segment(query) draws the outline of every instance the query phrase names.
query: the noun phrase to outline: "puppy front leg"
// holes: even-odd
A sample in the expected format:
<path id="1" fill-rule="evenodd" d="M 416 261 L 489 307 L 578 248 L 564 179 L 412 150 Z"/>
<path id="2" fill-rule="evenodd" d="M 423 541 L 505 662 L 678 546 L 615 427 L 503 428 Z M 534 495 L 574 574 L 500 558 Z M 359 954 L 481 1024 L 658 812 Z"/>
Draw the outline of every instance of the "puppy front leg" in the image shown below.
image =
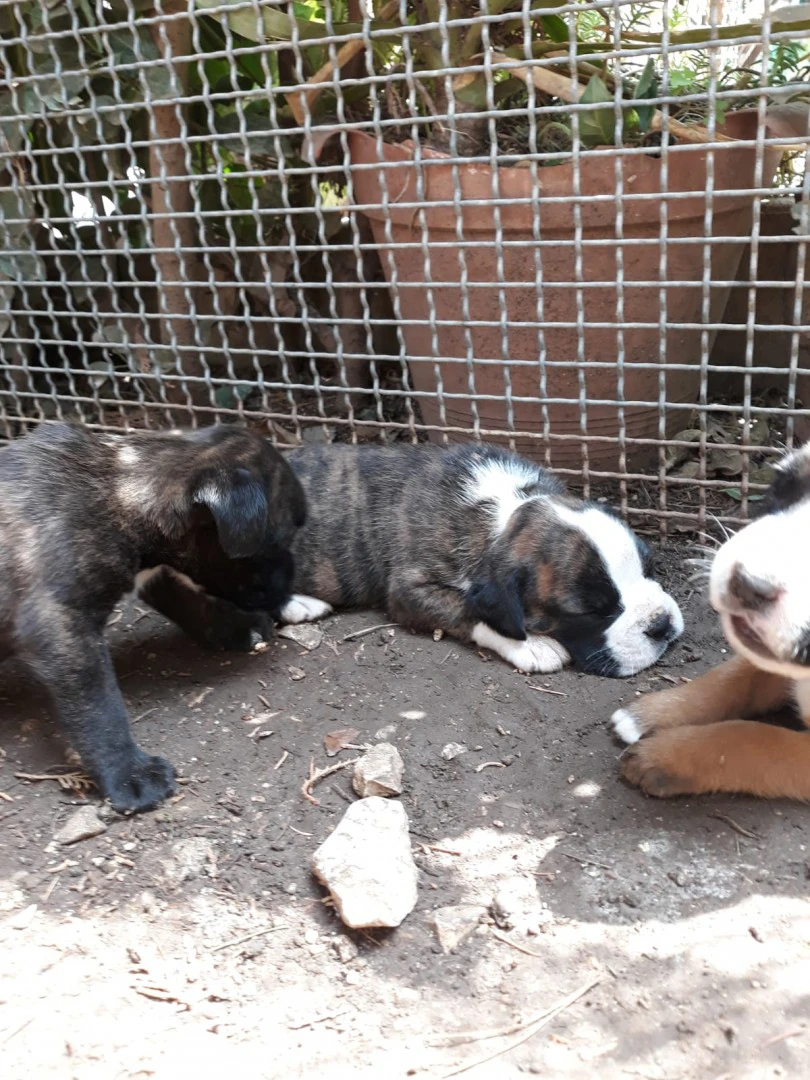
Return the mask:
<path id="1" fill-rule="evenodd" d="M 460 639 L 491 650 L 521 671 L 547 673 L 560 670 L 570 658 L 568 653 L 558 642 L 544 636 L 530 635 L 521 640 L 506 637 L 471 614 L 465 593 L 460 590 L 431 582 L 418 572 L 410 572 L 395 576 L 390 583 L 387 609 L 393 619 L 412 629 L 429 632 L 439 628 Z"/>
<path id="2" fill-rule="evenodd" d="M 810 732 L 799 732 L 760 722 L 747 720 L 729 720 L 702 726 L 682 727 L 661 730 L 629 747 L 622 759 L 622 772 L 625 778 L 648 794 L 656 797 L 719 792 L 748 794 L 768 798 L 786 798 L 810 801 Z"/>
<path id="3" fill-rule="evenodd" d="M 272 637 L 272 620 L 262 611 L 245 611 L 229 601 L 210 595 L 186 576 L 166 566 L 161 566 L 140 573 L 136 581 L 138 597 L 180 627 L 189 637 L 206 647 L 230 651 L 249 652 Z"/>
<path id="4" fill-rule="evenodd" d="M 632 743 L 651 732 L 677 727 L 703 725 L 739 718 L 748 719 L 777 710 L 790 700 L 793 682 L 780 675 L 763 671 L 742 658 L 736 656 L 689 683 L 665 690 L 644 695 L 629 705 L 614 712 L 610 720 L 615 733 L 623 742 Z"/>
<path id="5" fill-rule="evenodd" d="M 66 631 L 63 627 L 56 630 L 60 640 L 54 645 L 53 630 L 44 630 L 37 642 L 30 642 L 21 655 L 47 689 L 53 701 L 58 718 L 74 748 L 102 794 L 119 812 L 136 812 L 151 809 L 176 792 L 174 768 L 162 757 L 145 754 L 133 740 L 124 701 L 117 683 L 109 650 L 101 629 Z"/>

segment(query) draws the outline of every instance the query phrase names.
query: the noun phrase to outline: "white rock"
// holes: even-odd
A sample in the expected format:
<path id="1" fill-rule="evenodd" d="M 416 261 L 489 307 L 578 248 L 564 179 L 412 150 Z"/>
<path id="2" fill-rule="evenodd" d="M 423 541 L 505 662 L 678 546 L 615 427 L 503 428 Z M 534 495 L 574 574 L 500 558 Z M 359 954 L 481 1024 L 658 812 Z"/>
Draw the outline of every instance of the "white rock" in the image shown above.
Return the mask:
<path id="1" fill-rule="evenodd" d="M 92 838 L 106 831 L 107 827 L 99 816 L 95 806 L 85 806 L 75 811 L 55 834 L 54 838 L 59 844 L 68 845 Z"/>
<path id="2" fill-rule="evenodd" d="M 457 905 L 436 909 L 428 919 L 435 930 L 440 945 L 445 953 L 452 953 L 468 937 L 475 931 L 487 914 L 486 910 L 483 906 L 469 905 Z"/>
<path id="3" fill-rule="evenodd" d="M 468 752 L 468 747 L 460 743 L 452 742 L 445 745 L 441 751 L 441 756 L 444 760 L 449 761 Z"/>
<path id="4" fill-rule="evenodd" d="M 417 869 L 412 856 L 406 812 L 401 804 L 372 796 L 351 805 L 334 831 L 314 853 L 312 863 L 313 874 L 329 889 L 341 919 L 350 927 L 397 927 L 413 909 L 417 900 Z"/>
<path id="5" fill-rule="evenodd" d="M 533 878 L 515 875 L 506 877 L 501 881 L 491 903 L 490 910 L 493 917 L 498 926 L 507 930 L 516 930 L 522 933 L 535 934 L 542 925 L 548 922 L 548 911 L 538 896 L 536 883 Z"/>
<path id="6" fill-rule="evenodd" d="M 389 743 L 382 742 L 372 747 L 355 765 L 352 782 L 354 789 L 360 797 L 379 796 L 384 797 L 401 794 L 404 763 L 396 747 Z"/>
<path id="7" fill-rule="evenodd" d="M 205 872 L 212 877 L 216 877 L 216 852 L 213 844 L 209 839 L 194 837 L 178 841 L 172 845 L 170 857 L 161 861 L 165 876 L 171 883 L 178 884 L 198 876 Z"/>
<path id="8" fill-rule="evenodd" d="M 277 635 L 294 641 L 309 651 L 317 649 L 323 641 L 323 631 L 318 627 L 311 624 L 304 623 L 300 624 L 294 624 L 282 627 L 277 630 Z"/>

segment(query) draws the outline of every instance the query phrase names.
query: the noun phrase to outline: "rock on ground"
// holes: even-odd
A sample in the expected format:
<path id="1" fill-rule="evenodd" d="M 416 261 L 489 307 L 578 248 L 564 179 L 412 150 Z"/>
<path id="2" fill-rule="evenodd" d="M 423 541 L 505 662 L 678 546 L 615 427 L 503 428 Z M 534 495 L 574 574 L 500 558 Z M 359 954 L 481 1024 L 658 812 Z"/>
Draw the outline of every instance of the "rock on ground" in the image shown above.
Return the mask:
<path id="1" fill-rule="evenodd" d="M 106 831 L 107 826 L 101 819 L 95 806 L 84 806 L 72 813 L 61 828 L 56 833 L 54 838 L 59 844 L 68 845 L 92 838 Z"/>
<path id="2" fill-rule="evenodd" d="M 456 905 L 438 908 L 431 914 L 429 921 L 435 930 L 440 946 L 445 953 L 450 953 L 456 950 L 471 934 L 475 932 L 487 914 L 486 908 L 479 905 Z"/>
<path id="3" fill-rule="evenodd" d="M 352 782 L 354 789 L 360 797 L 378 796 L 385 797 L 403 793 L 402 781 L 404 769 L 404 763 L 396 747 L 389 743 L 383 742 L 372 747 L 355 765 Z"/>
<path id="4" fill-rule="evenodd" d="M 351 805 L 334 831 L 314 853 L 312 864 L 314 874 L 329 889 L 342 921 L 352 928 L 398 927 L 417 902 L 417 869 L 412 856 L 407 817 L 402 804 L 371 796 Z"/>

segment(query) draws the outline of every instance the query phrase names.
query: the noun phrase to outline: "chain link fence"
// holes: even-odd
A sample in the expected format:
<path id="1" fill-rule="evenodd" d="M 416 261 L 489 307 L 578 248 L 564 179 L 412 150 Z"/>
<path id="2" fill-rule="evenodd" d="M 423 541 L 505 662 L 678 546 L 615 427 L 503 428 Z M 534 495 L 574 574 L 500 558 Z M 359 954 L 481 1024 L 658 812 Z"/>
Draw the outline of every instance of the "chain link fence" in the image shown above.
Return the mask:
<path id="1" fill-rule="evenodd" d="M 492 440 L 507 444 L 558 470 L 587 493 L 614 498 L 642 530 L 688 530 L 743 519 L 767 482 L 774 456 L 810 432 L 810 297 L 805 280 L 810 195 L 806 153 L 810 131 L 810 5 L 727 0 L 556 4 L 547 0 L 234 0 L 0 0 L 0 434 L 10 439 L 40 423 L 71 418 L 104 429 L 239 420 L 266 430 L 281 445 L 312 439 Z"/>

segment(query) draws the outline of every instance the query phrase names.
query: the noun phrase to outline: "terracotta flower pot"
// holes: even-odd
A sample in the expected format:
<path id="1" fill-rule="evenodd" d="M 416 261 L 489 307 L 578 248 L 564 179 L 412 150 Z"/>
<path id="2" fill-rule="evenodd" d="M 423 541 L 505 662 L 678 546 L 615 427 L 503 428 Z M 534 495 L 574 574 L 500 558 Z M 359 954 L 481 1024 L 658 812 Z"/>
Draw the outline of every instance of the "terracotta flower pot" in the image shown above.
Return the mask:
<path id="1" fill-rule="evenodd" d="M 579 174 L 582 257 L 578 276 L 576 261 L 573 163 L 537 169 L 545 360 L 541 365 L 535 250 L 533 192 L 530 168 L 501 166 L 498 171 L 501 247 L 497 247 L 492 168 L 481 164 L 449 165 L 442 155 L 422 150 L 420 192 L 412 144 L 384 144 L 384 168 L 380 168 L 377 138 L 355 131 L 350 136 L 354 200 L 369 220 L 389 283 L 394 271 L 411 376 L 431 438 L 439 442 L 444 428 L 451 439 L 470 438 L 474 423 L 471 399 L 476 401 L 481 432 L 491 441 L 507 441 L 512 430 L 518 450 L 541 460 L 549 445 L 552 465 L 579 467 L 585 435 L 591 466 L 612 469 L 618 465 L 620 414 L 623 410 L 629 466 L 640 467 L 656 455 L 655 446 L 633 441 L 659 438 L 659 403 L 692 403 L 699 392 L 700 329 L 681 325 L 702 323 L 707 154 L 701 147 L 671 147 L 668 157 L 668 182 L 664 190 L 660 157 L 638 154 L 622 157 L 624 263 L 623 312 L 617 306 L 617 159 L 613 155 L 580 157 Z M 711 280 L 734 281 L 751 224 L 756 148 L 729 142 L 715 149 L 711 234 Z M 659 362 L 659 288 L 666 289 L 666 364 L 682 366 L 662 372 Z M 665 277 L 661 278 L 661 190 L 688 195 L 668 199 Z M 754 139 L 756 117 L 730 118 L 725 130 L 738 138 Z M 469 320 L 465 331 L 457 208 L 465 246 Z M 711 287 L 711 321 L 717 321 L 726 306 L 728 287 Z M 683 410 L 667 410 L 666 425 L 669 434 L 685 426 Z M 780 155 L 767 151 L 762 184 L 770 183 Z M 584 357 L 578 353 L 578 292 L 582 307 Z M 617 367 L 622 326 L 624 352 L 623 379 Z M 505 300 L 506 320 L 502 323 L 500 293 Z M 476 363 L 468 366 L 468 340 Z M 579 402 L 586 400 L 584 429 Z M 692 237 L 699 242 L 687 244 L 672 241 Z M 583 368 L 581 360 L 605 366 Z M 511 419 L 506 388 L 511 387 Z"/>

